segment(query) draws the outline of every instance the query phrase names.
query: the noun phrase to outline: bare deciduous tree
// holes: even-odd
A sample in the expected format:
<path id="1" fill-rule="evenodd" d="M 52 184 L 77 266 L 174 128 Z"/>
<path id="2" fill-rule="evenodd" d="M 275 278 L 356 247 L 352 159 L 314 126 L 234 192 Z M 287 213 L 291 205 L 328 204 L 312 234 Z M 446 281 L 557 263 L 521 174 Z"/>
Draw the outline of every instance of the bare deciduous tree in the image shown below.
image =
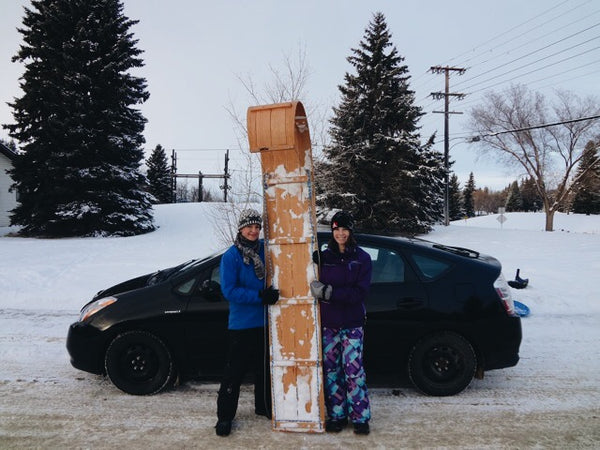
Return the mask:
<path id="1" fill-rule="evenodd" d="M 483 214 L 492 214 L 496 212 L 498 208 L 504 205 L 506 200 L 507 189 L 500 191 L 491 191 L 486 187 L 482 189 L 476 189 L 473 193 L 474 208 L 476 215 Z"/>
<path id="2" fill-rule="evenodd" d="M 260 160 L 258 154 L 251 154 L 248 148 L 246 121 L 247 106 L 281 103 L 301 100 L 307 112 L 313 147 L 316 141 L 321 148 L 327 139 L 325 106 L 313 104 L 307 100 L 306 89 L 311 72 L 304 46 L 299 46 L 296 56 L 284 55 L 282 63 L 277 66 L 268 64 L 270 79 L 263 84 L 255 82 L 252 74 L 236 75 L 245 92 L 247 98 L 244 104 L 230 100 L 226 109 L 232 121 L 236 139 L 244 161 L 242 169 L 234 171 L 234 178 L 232 185 L 231 196 L 235 203 L 222 204 L 212 219 L 221 234 L 219 238 L 224 244 L 230 244 L 237 233 L 236 220 L 241 210 L 247 207 L 258 207 L 262 200 L 262 190 Z"/>
<path id="3" fill-rule="evenodd" d="M 542 200 L 546 216 L 545 231 L 552 231 L 554 214 L 573 189 L 576 182 L 575 170 L 581 159 L 585 145 L 592 138 L 600 133 L 600 120 L 577 120 L 597 116 L 600 112 L 600 100 L 592 95 L 583 99 L 572 93 L 564 91 L 557 91 L 556 99 L 551 105 L 541 93 L 532 92 L 522 85 L 514 85 L 500 93 L 492 92 L 486 95 L 482 104 L 472 109 L 470 116 L 470 129 L 477 135 L 482 153 L 492 154 L 505 165 L 522 169 L 521 176 L 527 176 L 534 180 L 537 192 Z"/>

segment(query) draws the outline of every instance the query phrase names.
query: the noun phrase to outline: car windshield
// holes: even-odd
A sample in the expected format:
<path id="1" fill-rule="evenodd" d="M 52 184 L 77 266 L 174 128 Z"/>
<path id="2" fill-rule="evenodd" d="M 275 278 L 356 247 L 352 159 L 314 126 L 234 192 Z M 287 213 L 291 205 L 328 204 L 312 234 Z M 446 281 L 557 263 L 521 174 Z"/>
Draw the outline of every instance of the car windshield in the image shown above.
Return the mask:
<path id="1" fill-rule="evenodd" d="M 151 275 L 148 279 L 147 284 L 152 285 L 166 280 L 191 268 L 203 263 L 208 260 L 213 258 L 222 252 L 219 252 L 200 259 L 193 259 L 174 267 L 169 268 L 158 271 Z"/>
<path id="2" fill-rule="evenodd" d="M 197 260 L 191 260 L 177 266 L 166 269 L 161 270 L 156 272 L 149 277 L 147 285 L 152 285 L 158 283 L 167 279 L 177 273 L 194 264 Z"/>

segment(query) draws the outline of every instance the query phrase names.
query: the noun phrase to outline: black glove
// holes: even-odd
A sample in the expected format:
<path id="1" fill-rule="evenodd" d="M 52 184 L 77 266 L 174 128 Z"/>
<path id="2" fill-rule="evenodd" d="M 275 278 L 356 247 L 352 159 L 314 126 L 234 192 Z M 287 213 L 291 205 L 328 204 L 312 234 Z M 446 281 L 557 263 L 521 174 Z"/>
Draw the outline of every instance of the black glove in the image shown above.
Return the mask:
<path id="1" fill-rule="evenodd" d="M 320 264 L 321 255 L 321 251 L 319 250 L 315 250 L 312 255 L 312 259 L 315 264 Z"/>
<path id="2" fill-rule="evenodd" d="M 311 292 L 314 297 L 319 300 L 329 301 L 331 297 L 332 293 L 332 285 L 327 285 L 317 280 L 311 281 L 310 288 Z"/>
<path id="3" fill-rule="evenodd" d="M 279 297 L 279 289 L 274 289 L 271 285 L 265 289 L 259 291 L 259 296 L 261 299 L 263 305 L 273 305 L 278 301 Z"/>

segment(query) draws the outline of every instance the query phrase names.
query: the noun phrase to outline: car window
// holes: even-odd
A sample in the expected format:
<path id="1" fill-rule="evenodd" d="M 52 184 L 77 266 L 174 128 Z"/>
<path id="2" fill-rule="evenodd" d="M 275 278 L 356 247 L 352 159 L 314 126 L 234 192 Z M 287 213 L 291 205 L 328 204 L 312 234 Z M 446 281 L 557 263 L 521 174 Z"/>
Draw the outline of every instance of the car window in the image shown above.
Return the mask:
<path id="1" fill-rule="evenodd" d="M 202 281 L 202 296 L 211 302 L 225 302 L 225 299 L 221 291 L 220 278 L 220 266 L 216 264 L 211 270 L 209 274 L 209 278 Z"/>
<path id="2" fill-rule="evenodd" d="M 186 295 L 190 294 L 196 281 L 198 277 L 199 276 L 196 276 L 189 280 L 180 284 L 180 285 L 176 286 L 175 291 L 180 294 L 185 295 Z"/>
<path id="3" fill-rule="evenodd" d="M 371 257 L 373 265 L 372 279 L 372 283 L 405 282 L 405 264 L 403 259 L 396 251 L 389 249 L 364 246 L 361 246 Z"/>
<path id="4" fill-rule="evenodd" d="M 373 266 L 371 283 L 389 283 L 394 282 L 396 283 L 405 281 L 405 263 L 402 257 L 396 251 L 386 248 L 381 248 L 370 246 L 360 245 L 361 248 L 370 255 Z M 321 250 L 326 250 L 327 244 L 325 243 L 320 246 Z"/>
<path id="5" fill-rule="evenodd" d="M 451 266 L 447 262 L 427 256 L 413 254 L 412 258 L 419 269 L 426 279 L 433 279 L 437 277 L 447 270 Z"/>
<path id="6" fill-rule="evenodd" d="M 211 272 L 210 280 L 215 282 L 219 284 L 220 286 L 220 267 L 218 266 L 216 266 Z"/>
<path id="7" fill-rule="evenodd" d="M 218 265 L 210 270 L 208 278 L 206 276 L 206 272 L 200 273 L 188 280 L 183 282 L 174 288 L 176 292 L 182 295 L 187 295 L 191 294 L 198 281 L 197 289 L 202 289 L 205 284 L 207 285 L 209 280 L 213 282 L 217 283 L 217 286 L 213 286 L 211 290 L 220 292 L 220 269 Z"/>

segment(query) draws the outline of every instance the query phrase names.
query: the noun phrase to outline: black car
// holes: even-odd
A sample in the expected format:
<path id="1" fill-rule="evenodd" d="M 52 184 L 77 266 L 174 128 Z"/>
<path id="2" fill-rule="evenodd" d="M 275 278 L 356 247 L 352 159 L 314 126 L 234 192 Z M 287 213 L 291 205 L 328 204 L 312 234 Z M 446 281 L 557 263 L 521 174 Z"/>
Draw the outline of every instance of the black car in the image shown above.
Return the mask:
<path id="1" fill-rule="evenodd" d="M 373 261 L 373 279 L 367 303 L 367 319 L 365 327 L 365 366 L 369 378 L 409 379 L 423 393 L 440 396 L 457 394 L 467 387 L 474 377 L 483 378 L 484 371 L 517 365 L 522 334 L 520 318 L 515 313 L 509 287 L 501 273 L 501 265 L 497 259 L 468 249 L 443 245 L 417 239 L 356 234 L 360 246 L 370 254 Z M 180 380 L 218 378 L 225 363 L 228 302 L 222 297 L 219 281 L 220 253 L 127 281 L 100 292 L 82 309 L 80 319 L 69 327 L 67 346 L 73 367 L 96 374 L 107 374 L 111 381 L 124 392 L 139 395 L 156 393 Z M 328 242 L 329 233 L 319 233 L 319 242 Z"/>

